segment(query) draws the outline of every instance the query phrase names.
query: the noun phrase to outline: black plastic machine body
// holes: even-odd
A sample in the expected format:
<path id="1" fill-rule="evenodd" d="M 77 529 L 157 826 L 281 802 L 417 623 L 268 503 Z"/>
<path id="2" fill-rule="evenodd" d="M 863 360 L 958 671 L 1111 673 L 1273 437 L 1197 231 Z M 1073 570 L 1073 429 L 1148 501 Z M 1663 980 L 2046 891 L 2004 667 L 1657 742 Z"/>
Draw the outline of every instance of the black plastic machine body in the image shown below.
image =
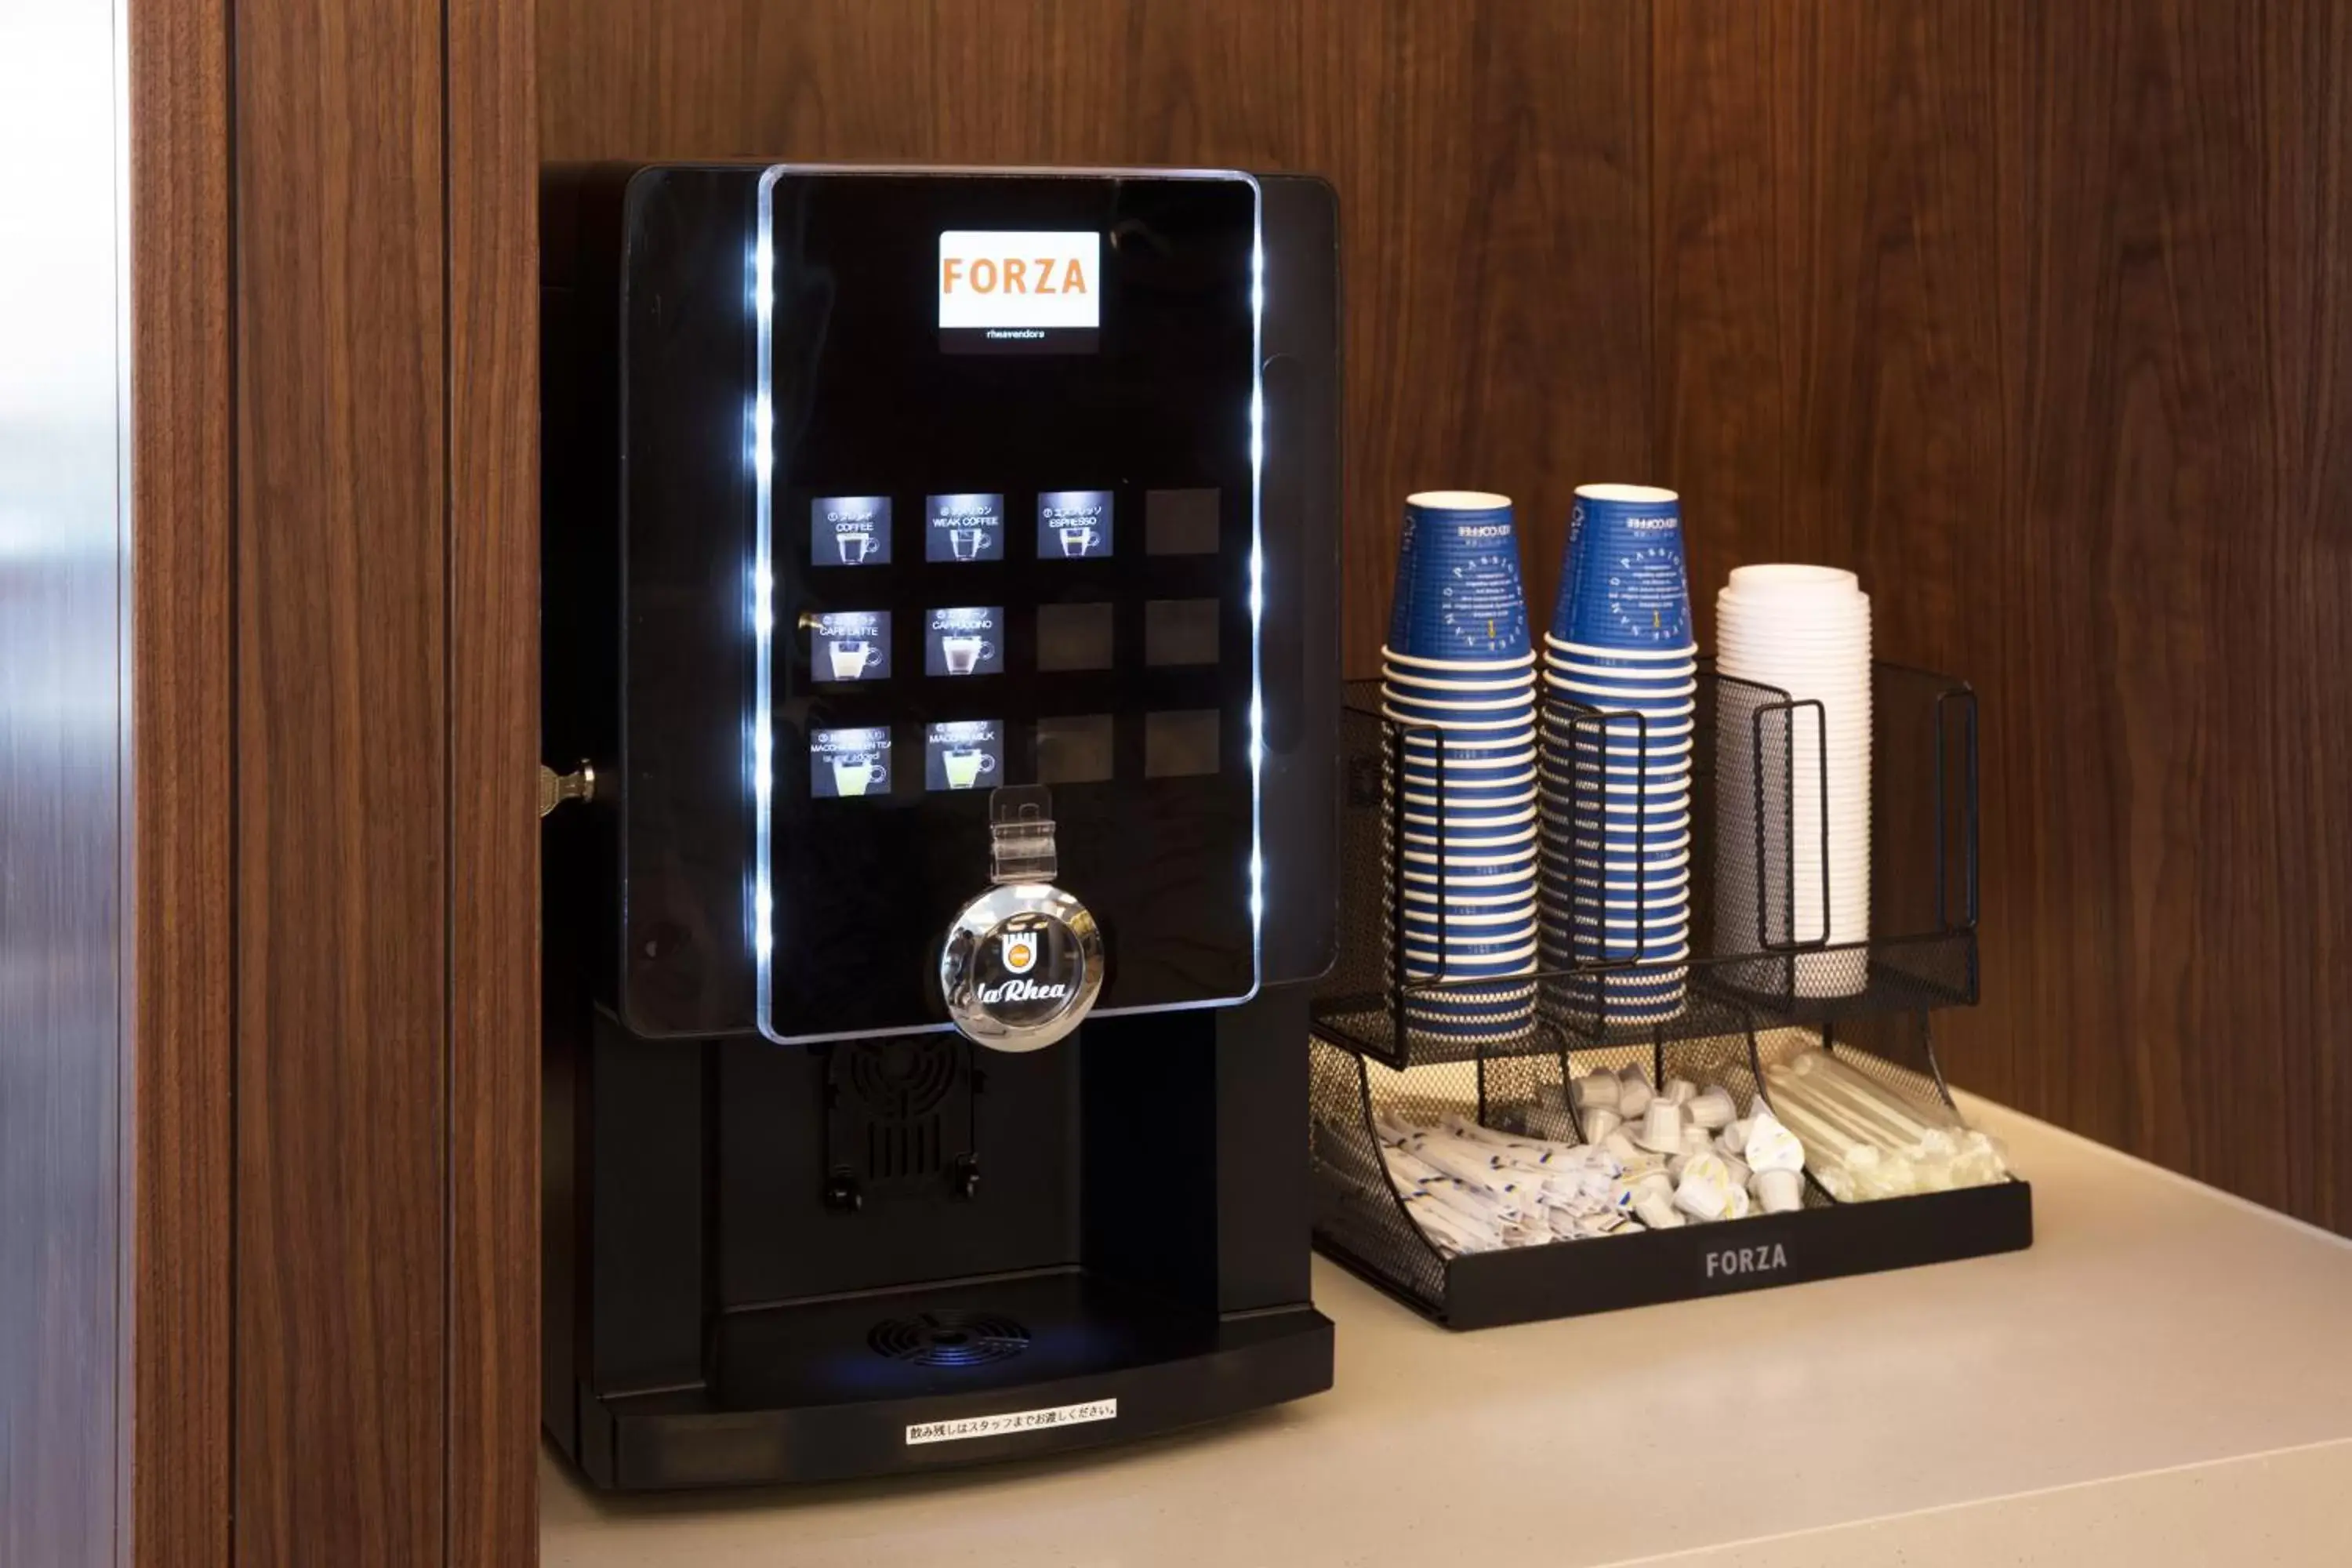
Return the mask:
<path id="1" fill-rule="evenodd" d="M 874 170 L 743 164 L 600 167 L 551 174 L 545 209 L 544 757 L 594 765 L 594 796 L 546 822 L 545 1424 L 596 1485 L 656 1489 L 911 1471 L 1115 1441 L 1321 1391 L 1331 1380 L 1332 1331 L 1309 1302 L 1306 985 L 1332 952 L 1338 667 L 1338 255 L 1334 198 L 1320 181 L 1223 172 Z"/>

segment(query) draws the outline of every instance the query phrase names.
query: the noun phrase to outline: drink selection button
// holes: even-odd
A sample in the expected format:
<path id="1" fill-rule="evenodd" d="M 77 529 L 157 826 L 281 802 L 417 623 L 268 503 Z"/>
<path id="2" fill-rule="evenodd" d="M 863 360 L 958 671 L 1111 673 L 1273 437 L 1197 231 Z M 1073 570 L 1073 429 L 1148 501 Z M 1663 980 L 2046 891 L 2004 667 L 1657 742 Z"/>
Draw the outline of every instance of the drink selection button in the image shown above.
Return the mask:
<path id="1" fill-rule="evenodd" d="M 1004 552 L 1004 510 L 1002 494 L 967 494 L 933 495 L 927 499 L 926 559 L 932 562 L 1002 561 Z"/>
<path id="2" fill-rule="evenodd" d="M 1002 637 L 1003 615 L 1001 605 L 935 609 L 927 612 L 925 644 L 926 674 L 956 677 L 1001 673 L 1003 668 Z"/>
<path id="3" fill-rule="evenodd" d="M 1003 752 L 1003 724 L 998 720 L 937 722 L 927 727 L 926 787 L 931 791 L 990 788 L 1000 783 Z"/>
<path id="4" fill-rule="evenodd" d="M 1066 490 L 1042 492 L 1038 499 L 1036 550 L 1040 560 L 1104 558 L 1113 554 L 1114 497 L 1109 490 Z"/>
<path id="5" fill-rule="evenodd" d="M 887 727 L 817 729 L 811 735 L 813 795 L 817 798 L 887 795 L 891 792 L 892 734 Z"/>
<path id="6" fill-rule="evenodd" d="M 845 566 L 887 564 L 891 560 L 892 502 L 887 496 L 836 496 L 815 498 L 811 504 L 812 561 L 815 566 Z"/>
<path id="7" fill-rule="evenodd" d="M 810 618 L 814 679 L 820 681 L 883 680 L 890 677 L 890 615 L 888 611 L 824 612 Z"/>

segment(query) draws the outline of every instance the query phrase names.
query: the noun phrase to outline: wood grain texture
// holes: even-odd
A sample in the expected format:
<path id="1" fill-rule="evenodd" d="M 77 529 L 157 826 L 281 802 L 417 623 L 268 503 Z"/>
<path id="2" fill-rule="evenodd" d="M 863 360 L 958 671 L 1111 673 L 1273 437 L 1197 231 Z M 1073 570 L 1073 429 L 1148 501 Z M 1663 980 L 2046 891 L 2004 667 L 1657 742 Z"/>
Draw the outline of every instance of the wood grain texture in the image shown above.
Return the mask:
<path id="1" fill-rule="evenodd" d="M 252 1568 L 415 1568 L 444 1558 L 448 1199 L 445 1161 L 448 932 L 446 529 L 446 489 L 441 9 L 428 0 L 239 0 L 235 35 L 238 495 L 237 519 L 236 1562 Z"/>
<path id="2" fill-rule="evenodd" d="M 541 14 L 541 135 L 547 158 L 769 156 L 809 160 L 1225 165 L 1325 174 L 1340 190 L 1348 272 L 1347 658 L 1357 674 L 1375 670 L 1402 497 L 1414 489 L 1476 485 L 1515 494 L 1527 521 L 1532 592 L 1548 603 L 1574 484 L 1645 472 L 1649 460 L 1648 28 L 1637 4 L 1525 5 L 1496 0 L 1309 0 L 1282 5 L 1192 0 L 992 0 L 942 7 L 915 0 L 545 0 Z"/>
<path id="3" fill-rule="evenodd" d="M 1961 1083 L 2130 1151 L 2338 1229 L 2352 1229 L 2352 1073 L 2334 1036 L 2352 1002 L 2352 837 L 2340 796 L 2352 755 L 2336 679 L 2352 655 L 2352 18 L 2325 2 L 1936 0 L 1894 8 L 1857 0 L 1655 0 L 1659 472 L 1687 496 L 1700 585 L 1741 561 L 1796 557 L 1855 566 L 1874 593 L 1881 650 L 1971 676 L 1985 710 L 1985 1006 L 1947 1025 L 1947 1063 Z"/>
<path id="4" fill-rule="evenodd" d="M 446 15 L 449 753 L 449 1251 L 447 1552 L 448 1568 L 520 1568 L 537 1558 L 539 1115 L 538 528 L 538 163 L 533 7 L 503 0 L 449 0 Z"/>
<path id="5" fill-rule="evenodd" d="M 130 11 L 132 200 L 133 543 L 131 630 L 135 749 L 135 1071 L 133 1150 L 131 1537 L 138 1568 L 226 1568 L 230 1559 L 232 1268 L 232 601 L 234 495 L 230 247 L 228 26 L 226 0 L 163 0 Z"/>

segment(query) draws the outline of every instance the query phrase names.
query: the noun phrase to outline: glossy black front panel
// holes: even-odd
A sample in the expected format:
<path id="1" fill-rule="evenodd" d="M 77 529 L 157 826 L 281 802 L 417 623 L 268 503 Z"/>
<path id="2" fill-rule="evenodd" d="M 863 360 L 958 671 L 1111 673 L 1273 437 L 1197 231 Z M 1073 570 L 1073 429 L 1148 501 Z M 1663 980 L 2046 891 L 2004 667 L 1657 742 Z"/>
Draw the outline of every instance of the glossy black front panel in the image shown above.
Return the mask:
<path id="1" fill-rule="evenodd" d="M 768 674 L 772 743 L 770 1034 L 790 1039 L 940 1026 L 945 1018 L 932 980 L 940 936 L 961 904 L 987 884 L 989 790 L 1003 784 L 1051 786 L 1065 886 L 1089 904 L 1108 936 L 1107 1010 L 1237 1000 L 1254 988 L 1252 744 L 1255 188 L 1244 179 L 782 174 L 774 177 L 765 209 L 774 287 L 769 369 L 773 455 L 765 527 L 773 598 Z M 1000 264 L 967 244 L 950 280 L 1050 279 L 1091 289 L 1096 328 L 1019 339 L 1003 353 L 941 332 L 943 233 L 1060 235 L 1054 244 L 1009 242 Z M 1048 258 L 1094 252 L 1097 267 Z"/>

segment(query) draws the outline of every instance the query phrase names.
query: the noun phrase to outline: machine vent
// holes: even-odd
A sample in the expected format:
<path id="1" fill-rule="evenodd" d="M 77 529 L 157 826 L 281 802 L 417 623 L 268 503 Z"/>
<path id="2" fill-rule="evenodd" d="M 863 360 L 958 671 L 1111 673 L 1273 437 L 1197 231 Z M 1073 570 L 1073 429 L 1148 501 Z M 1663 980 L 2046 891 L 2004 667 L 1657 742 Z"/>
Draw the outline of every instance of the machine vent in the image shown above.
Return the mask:
<path id="1" fill-rule="evenodd" d="M 958 1089 L 962 1068 L 959 1042 L 940 1039 L 893 1039 L 854 1047 L 848 1059 L 848 1084 L 865 1112 L 863 1173 L 867 1181 L 883 1184 L 939 1174 L 946 1163 L 948 1131 L 940 1113 L 945 1101 Z"/>
<path id="2" fill-rule="evenodd" d="M 1030 1345 L 1029 1332 L 1016 1321 L 998 1314 L 966 1312 L 950 1310 L 924 1313 L 909 1318 L 887 1320 L 874 1326 L 868 1336 L 869 1345 L 877 1354 L 912 1364 L 938 1367 L 969 1367 L 1008 1359 L 1023 1353 Z"/>

